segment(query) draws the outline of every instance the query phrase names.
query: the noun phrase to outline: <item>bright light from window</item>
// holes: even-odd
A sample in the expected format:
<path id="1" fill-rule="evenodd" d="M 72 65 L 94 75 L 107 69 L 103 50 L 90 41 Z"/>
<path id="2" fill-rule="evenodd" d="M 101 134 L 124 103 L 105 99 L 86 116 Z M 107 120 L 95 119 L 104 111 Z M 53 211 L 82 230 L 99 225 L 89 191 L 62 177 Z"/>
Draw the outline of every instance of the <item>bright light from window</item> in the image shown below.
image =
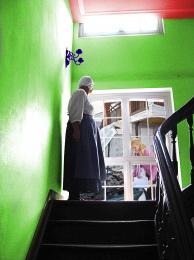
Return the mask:
<path id="1" fill-rule="evenodd" d="M 36 107 L 36 104 L 32 104 L 27 107 L 26 111 L 22 111 L 22 114 L 17 117 L 12 121 L 10 125 L 10 129 L 8 129 L 8 133 L 6 143 L 4 144 L 5 150 L 9 150 L 9 158 L 6 160 L 11 160 L 15 165 L 19 165 L 25 167 L 29 167 L 34 168 L 38 167 L 43 159 L 43 157 L 47 148 L 46 146 L 48 142 L 50 127 L 50 119 L 48 114 L 46 111 L 42 111 L 40 108 Z"/>
<path id="2" fill-rule="evenodd" d="M 120 15 L 108 15 L 94 16 L 90 16 L 86 17 L 84 23 L 80 24 L 79 31 L 79 37 L 96 36 L 100 36 L 123 35 L 128 35 L 151 34 L 157 34 L 163 32 L 163 27 L 162 20 L 154 14 L 124 14 Z"/>

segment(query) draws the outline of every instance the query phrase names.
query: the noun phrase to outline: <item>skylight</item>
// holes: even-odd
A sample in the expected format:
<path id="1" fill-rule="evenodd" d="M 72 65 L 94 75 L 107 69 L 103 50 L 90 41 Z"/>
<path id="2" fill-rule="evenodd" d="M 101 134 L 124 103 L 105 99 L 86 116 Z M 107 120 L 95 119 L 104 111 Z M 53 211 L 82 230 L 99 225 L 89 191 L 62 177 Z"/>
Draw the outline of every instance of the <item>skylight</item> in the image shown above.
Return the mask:
<path id="1" fill-rule="evenodd" d="M 79 24 L 79 37 L 99 36 L 103 36 L 126 35 L 133 35 L 158 34 L 163 32 L 163 25 L 162 20 L 157 16 L 153 14 L 118 14 L 114 15 L 108 15 L 94 16 L 90 16 L 86 17 L 84 23 Z"/>

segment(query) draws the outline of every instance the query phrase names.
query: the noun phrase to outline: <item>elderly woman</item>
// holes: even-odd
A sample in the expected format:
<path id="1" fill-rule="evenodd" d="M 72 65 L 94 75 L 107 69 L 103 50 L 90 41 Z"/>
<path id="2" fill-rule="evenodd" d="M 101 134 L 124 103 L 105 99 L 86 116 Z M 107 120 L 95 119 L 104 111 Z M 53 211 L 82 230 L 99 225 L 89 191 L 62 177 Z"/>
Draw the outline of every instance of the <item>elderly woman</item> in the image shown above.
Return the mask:
<path id="1" fill-rule="evenodd" d="M 65 147 L 64 168 L 63 189 L 69 191 L 69 200 L 80 200 L 80 193 L 97 193 L 101 191 L 101 181 L 105 179 L 105 166 L 99 133 L 95 122 L 92 116 L 93 112 L 93 107 L 89 100 L 88 95 L 93 91 L 93 79 L 89 76 L 85 76 L 80 79 L 78 88 L 72 95 L 69 101 L 68 108 L 69 120 L 67 124 Z"/>

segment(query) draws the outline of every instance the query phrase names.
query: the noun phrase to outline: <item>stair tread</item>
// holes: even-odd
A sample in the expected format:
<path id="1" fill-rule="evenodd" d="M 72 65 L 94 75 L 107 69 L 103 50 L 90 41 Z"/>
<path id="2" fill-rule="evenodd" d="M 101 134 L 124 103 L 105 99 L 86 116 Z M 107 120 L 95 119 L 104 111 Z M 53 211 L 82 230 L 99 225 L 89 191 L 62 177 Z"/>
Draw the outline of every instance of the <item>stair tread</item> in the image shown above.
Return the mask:
<path id="1" fill-rule="evenodd" d="M 105 244 L 100 245 L 92 244 L 94 245 L 80 244 L 42 244 L 39 249 L 39 252 L 37 256 L 36 260 L 40 260 L 44 259 L 51 260 L 65 260 L 63 259 L 70 260 L 111 260 L 136 260 L 145 259 L 149 258 L 150 260 L 154 260 L 158 259 L 158 251 L 157 244 L 141 244 L 137 245 L 133 244 L 118 244 L 114 246 L 112 245 L 103 245 Z"/>

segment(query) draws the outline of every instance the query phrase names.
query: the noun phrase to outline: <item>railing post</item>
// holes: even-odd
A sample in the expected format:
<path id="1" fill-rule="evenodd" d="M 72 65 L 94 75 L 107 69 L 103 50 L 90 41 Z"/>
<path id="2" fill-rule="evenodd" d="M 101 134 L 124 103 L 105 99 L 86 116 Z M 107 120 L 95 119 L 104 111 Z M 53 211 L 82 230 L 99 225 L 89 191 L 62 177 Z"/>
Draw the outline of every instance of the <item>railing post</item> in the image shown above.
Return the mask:
<path id="1" fill-rule="evenodd" d="M 172 161 L 174 169 L 176 176 L 178 175 L 178 165 L 176 151 L 176 144 L 177 130 L 177 126 L 176 126 L 171 130 L 171 134 L 172 142 L 171 142 L 173 146 L 172 149 L 173 149 L 172 152 Z"/>
<path id="2" fill-rule="evenodd" d="M 187 121 L 189 126 L 190 140 L 190 153 L 191 169 L 191 182 L 194 187 L 194 150 L 193 135 L 193 115 L 190 115 L 187 119 Z"/>

